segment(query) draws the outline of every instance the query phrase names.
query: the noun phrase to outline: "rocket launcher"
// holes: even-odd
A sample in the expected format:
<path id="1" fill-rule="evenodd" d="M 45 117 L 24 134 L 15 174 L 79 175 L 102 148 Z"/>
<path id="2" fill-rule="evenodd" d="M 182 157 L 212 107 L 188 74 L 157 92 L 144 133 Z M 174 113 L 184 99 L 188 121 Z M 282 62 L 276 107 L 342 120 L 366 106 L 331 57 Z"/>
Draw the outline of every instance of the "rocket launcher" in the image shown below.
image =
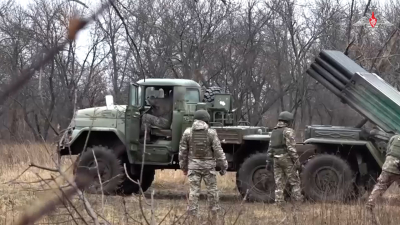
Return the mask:
<path id="1" fill-rule="evenodd" d="M 328 50 L 322 50 L 307 70 L 306 73 L 312 77 L 341 99 L 342 102 L 348 105 L 372 122 L 388 133 L 399 133 L 400 129 L 400 94 L 396 89 L 374 73 L 369 73 L 347 56 L 340 51 Z"/>

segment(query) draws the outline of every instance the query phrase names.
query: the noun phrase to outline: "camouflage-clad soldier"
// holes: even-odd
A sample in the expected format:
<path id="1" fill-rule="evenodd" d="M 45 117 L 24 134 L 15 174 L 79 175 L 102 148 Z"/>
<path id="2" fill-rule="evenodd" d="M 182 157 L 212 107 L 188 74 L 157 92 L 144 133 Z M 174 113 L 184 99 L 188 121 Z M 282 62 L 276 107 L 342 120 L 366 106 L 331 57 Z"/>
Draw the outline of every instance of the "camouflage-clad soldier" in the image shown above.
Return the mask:
<path id="1" fill-rule="evenodd" d="M 276 188 L 275 189 L 275 203 L 279 205 L 284 203 L 284 196 L 283 194 L 287 179 L 291 186 L 293 198 L 298 201 L 302 201 L 303 197 L 301 193 L 300 182 L 298 171 L 301 167 L 295 145 L 296 144 L 295 137 L 295 133 L 293 129 L 289 127 L 293 119 L 293 114 L 289 112 L 285 111 L 279 114 L 278 122 L 272 132 L 268 150 L 267 153 L 268 157 L 267 164 L 267 170 L 271 170 L 271 165 L 273 161 L 274 176 Z"/>
<path id="2" fill-rule="evenodd" d="M 382 167 L 382 171 L 379 177 L 378 176 L 378 181 L 375 185 L 372 191 L 366 204 L 367 209 L 371 209 L 375 206 L 375 202 L 377 198 L 381 196 L 390 186 L 395 181 L 400 182 L 400 172 L 399 168 L 400 164 L 400 135 L 395 135 L 391 137 L 388 143 L 386 157 L 385 161 Z"/>
<path id="3" fill-rule="evenodd" d="M 144 133 L 145 129 L 145 123 L 147 126 L 147 132 L 148 130 L 149 132 L 150 126 L 155 126 L 160 128 L 167 129 L 169 128 L 171 122 L 172 116 L 171 112 L 172 112 L 173 103 L 172 98 L 172 94 L 165 98 L 149 98 L 148 101 L 151 106 L 152 106 L 151 113 L 152 114 L 144 114 L 142 118 L 142 124 L 141 129 Z"/>
<path id="4" fill-rule="evenodd" d="M 179 164 L 184 174 L 188 176 L 190 187 L 189 201 L 188 208 L 188 213 L 193 216 L 197 216 L 198 210 L 198 201 L 202 179 L 203 179 L 207 188 L 207 200 L 213 217 L 215 217 L 220 209 L 216 175 L 217 173 L 215 169 L 217 165 L 221 168 L 220 174 L 223 176 L 228 168 L 228 164 L 215 129 L 210 129 L 208 123 L 211 117 L 206 110 L 197 110 L 194 114 L 194 121 L 192 127 L 186 129 L 184 132 L 180 142 L 179 151 Z"/>

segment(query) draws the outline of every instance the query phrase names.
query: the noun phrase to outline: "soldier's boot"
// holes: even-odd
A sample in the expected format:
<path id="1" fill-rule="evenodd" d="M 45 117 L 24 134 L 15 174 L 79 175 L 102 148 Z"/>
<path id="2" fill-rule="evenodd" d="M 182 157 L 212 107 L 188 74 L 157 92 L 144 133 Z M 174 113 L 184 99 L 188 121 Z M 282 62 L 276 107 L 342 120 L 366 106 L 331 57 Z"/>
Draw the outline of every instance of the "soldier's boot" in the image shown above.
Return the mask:
<path id="1" fill-rule="evenodd" d="M 375 224 L 380 224 L 376 215 L 375 214 L 374 210 L 372 209 L 374 209 L 374 205 L 373 204 L 369 204 L 367 203 L 365 207 L 366 207 L 366 218 L 369 223 L 370 221 L 370 224 L 377 225 Z"/>
<path id="2" fill-rule="evenodd" d="M 223 209 L 219 206 L 219 204 L 214 202 L 214 204 L 213 205 L 210 201 L 209 203 L 208 218 L 209 223 L 207 224 L 216 225 L 224 224 L 221 219 L 225 218 L 224 217 Z"/>
<path id="3" fill-rule="evenodd" d="M 279 185 L 279 187 L 278 188 L 278 184 L 275 190 L 275 201 L 273 205 L 277 207 L 282 210 L 284 210 L 284 207 L 286 204 L 284 192 L 283 189 L 284 191 L 284 186 Z"/>
<path id="4" fill-rule="evenodd" d="M 372 211 L 374 209 L 376 201 L 377 196 L 376 193 L 371 193 L 369 197 L 368 198 L 367 203 L 366 201 L 365 207 L 368 211 Z"/>
<path id="5" fill-rule="evenodd" d="M 192 211 L 188 211 L 188 214 L 187 223 L 184 224 L 189 224 L 193 225 L 198 224 L 199 220 L 199 215 L 196 213 Z"/>
<path id="6" fill-rule="evenodd" d="M 221 220 L 221 216 L 216 212 L 215 211 L 211 211 L 211 213 L 209 215 L 209 221 L 210 223 L 208 224 L 215 225 L 221 225 L 223 224 Z"/>
<path id="7" fill-rule="evenodd" d="M 365 206 L 366 210 L 369 212 L 373 211 L 374 205 L 373 203 L 368 201 Z"/>
<path id="8" fill-rule="evenodd" d="M 284 201 L 275 201 L 275 203 L 273 205 L 281 210 L 285 211 L 285 206 L 288 204 Z"/>
<path id="9" fill-rule="evenodd" d="M 304 196 L 300 194 L 301 195 L 295 196 L 295 201 L 293 203 L 293 210 L 300 211 L 301 211 L 302 207 L 300 206 L 305 202 L 304 197 Z"/>
<path id="10" fill-rule="evenodd" d="M 211 213 L 210 221 L 212 225 L 219 225 L 219 220 L 218 222 L 219 219 L 218 214 L 214 213 Z"/>

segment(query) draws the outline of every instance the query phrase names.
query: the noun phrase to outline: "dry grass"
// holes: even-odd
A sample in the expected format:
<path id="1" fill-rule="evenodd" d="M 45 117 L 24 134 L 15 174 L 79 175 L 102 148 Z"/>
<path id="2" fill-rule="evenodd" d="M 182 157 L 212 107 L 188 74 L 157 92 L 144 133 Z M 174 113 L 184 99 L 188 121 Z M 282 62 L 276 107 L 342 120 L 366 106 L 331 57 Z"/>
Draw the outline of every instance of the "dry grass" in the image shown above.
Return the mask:
<path id="1" fill-rule="evenodd" d="M 226 224 L 363 224 L 372 224 L 361 202 L 350 204 L 327 204 L 323 203 L 315 204 L 305 203 L 295 210 L 288 207 L 286 212 L 272 205 L 267 204 L 242 202 L 236 191 L 234 173 L 229 173 L 225 176 L 218 178 L 218 183 L 221 194 L 221 205 L 226 213 L 224 219 Z M 18 145 L 2 144 L 0 148 L 0 224 L 13 224 L 20 213 L 42 197 L 52 191 L 43 191 L 49 187 L 45 182 L 31 183 L 41 179 L 45 179 L 58 174 L 35 168 L 31 168 L 14 182 L 8 182 L 18 177 L 31 163 L 48 167 L 54 167 L 50 151 L 54 150 L 54 147 L 35 144 Z M 155 197 L 153 207 L 155 224 L 176 224 L 187 224 L 185 217 L 187 198 L 188 183 L 181 171 L 166 170 L 157 172 L 155 182 L 148 192 L 155 191 Z M 103 204 L 99 195 L 87 195 L 89 201 L 99 216 L 99 221 L 107 221 L 113 224 L 147 224 L 140 209 L 138 196 L 125 197 L 113 196 L 105 196 Z M 39 224 L 86 224 L 78 217 L 82 216 L 89 222 L 89 217 L 79 199 L 73 198 L 73 203 L 59 208 L 54 212 L 42 218 Z M 381 224 L 397 224 L 400 219 L 399 209 L 396 205 L 397 196 L 386 198 L 391 200 L 378 205 L 375 211 Z M 145 217 L 150 223 L 151 213 L 150 200 L 148 196 L 143 207 Z M 204 198 L 200 202 L 202 221 L 207 222 L 206 202 Z M 71 161 L 65 160 L 64 169 Z"/>

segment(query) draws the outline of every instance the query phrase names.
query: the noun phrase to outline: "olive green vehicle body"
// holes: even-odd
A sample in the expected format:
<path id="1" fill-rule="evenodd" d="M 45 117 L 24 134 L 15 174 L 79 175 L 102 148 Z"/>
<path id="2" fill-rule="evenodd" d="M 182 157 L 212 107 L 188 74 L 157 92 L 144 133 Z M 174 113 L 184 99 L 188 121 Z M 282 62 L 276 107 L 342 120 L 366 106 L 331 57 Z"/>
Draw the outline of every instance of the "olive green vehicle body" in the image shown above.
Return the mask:
<path id="1" fill-rule="evenodd" d="M 88 133 L 90 133 L 86 146 L 96 145 L 106 145 L 113 149 L 117 145 L 123 145 L 126 150 L 126 156 L 130 164 L 139 165 L 143 161 L 145 166 L 157 169 L 179 169 L 178 155 L 180 139 L 185 129 L 192 126 L 194 112 L 198 109 L 207 109 L 211 116 L 210 125 L 217 130 L 218 136 L 225 151 L 229 164 L 229 171 L 236 171 L 244 156 L 251 153 L 252 149 L 246 151 L 243 147 L 246 142 L 260 147 L 252 150 L 266 151 L 269 139 L 268 127 L 249 126 L 244 122 L 234 120 L 234 112 L 230 94 L 216 94 L 214 104 L 202 102 L 201 87 L 195 81 L 183 79 L 145 79 L 131 85 L 130 90 L 128 104 L 98 107 L 79 110 L 75 113 L 69 136 L 60 142 L 60 155 L 77 155 L 83 151 Z M 152 142 L 146 143 L 145 154 L 143 154 L 144 144 L 140 142 L 140 116 L 150 107 L 145 103 L 146 87 L 172 87 L 173 103 L 172 121 L 170 129 L 160 129 L 152 127 L 150 133 L 155 137 Z M 191 102 L 185 98 L 189 89 L 191 93 Z"/>

